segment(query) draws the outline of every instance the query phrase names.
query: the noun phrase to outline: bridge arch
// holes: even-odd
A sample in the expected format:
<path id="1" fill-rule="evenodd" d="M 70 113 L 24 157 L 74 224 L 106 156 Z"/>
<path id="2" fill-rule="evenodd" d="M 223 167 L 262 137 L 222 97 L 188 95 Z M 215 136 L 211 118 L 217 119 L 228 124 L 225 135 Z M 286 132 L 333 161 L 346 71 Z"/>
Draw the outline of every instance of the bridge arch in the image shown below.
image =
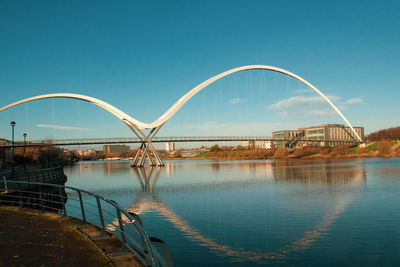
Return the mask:
<path id="1" fill-rule="evenodd" d="M 7 109 L 17 105 L 37 100 L 51 98 L 69 98 L 82 100 L 96 105 L 109 112 L 118 118 L 122 121 L 129 126 L 137 125 L 140 128 L 145 128 L 146 124 L 143 123 L 133 118 L 127 114 L 115 107 L 108 103 L 93 97 L 88 96 L 79 94 L 65 93 L 55 93 L 53 94 L 46 94 L 32 97 L 21 100 L 10 104 L 0 108 L 0 112 Z"/>
<path id="2" fill-rule="evenodd" d="M 222 78 L 231 74 L 243 71 L 250 70 L 265 70 L 272 71 L 284 74 L 297 80 L 301 82 L 314 91 L 324 99 L 335 111 L 345 122 L 350 128 L 360 142 L 363 142 L 360 137 L 354 129 L 352 125 L 339 109 L 334 104 L 330 99 L 314 86 L 306 80 L 295 74 L 286 70 L 277 67 L 265 65 L 249 65 L 245 66 L 234 68 L 224 72 L 212 77 L 200 84 L 195 87 L 183 96 L 172 106 L 162 115 L 156 120 L 150 124 L 153 128 L 163 124 L 175 114 L 186 102 L 203 89 L 209 85 Z"/>
<path id="3" fill-rule="evenodd" d="M 267 70 L 277 72 L 291 77 L 301 82 L 310 88 L 323 98 L 347 124 L 361 143 L 362 140 L 346 117 L 343 114 L 334 104 L 330 99 L 314 86 L 306 80 L 295 74 L 286 70 L 277 67 L 264 65 L 248 65 L 245 66 L 234 68 L 219 74 L 210 78 L 192 89 L 182 97 L 163 114 L 156 120 L 150 123 L 146 123 L 139 121 L 113 106 L 101 100 L 88 96 L 77 94 L 61 93 L 41 95 L 24 99 L 0 108 L 1 111 L 20 104 L 36 100 L 47 98 L 73 98 L 83 100 L 94 104 L 104 109 L 120 119 L 132 130 L 137 129 L 147 129 L 160 128 L 165 123 L 190 99 L 204 88 L 218 80 L 233 73 L 249 70 Z"/>

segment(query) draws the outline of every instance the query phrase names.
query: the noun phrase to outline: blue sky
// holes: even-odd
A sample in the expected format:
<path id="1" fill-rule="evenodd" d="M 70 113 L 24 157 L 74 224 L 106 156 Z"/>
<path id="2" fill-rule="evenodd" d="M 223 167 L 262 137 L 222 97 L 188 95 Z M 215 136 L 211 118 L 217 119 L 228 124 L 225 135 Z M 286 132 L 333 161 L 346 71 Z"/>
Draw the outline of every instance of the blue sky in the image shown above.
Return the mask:
<path id="1" fill-rule="evenodd" d="M 298 74 L 313 84 L 333 100 L 354 125 L 364 126 L 367 133 L 379 129 L 399 125 L 400 41 L 400 4 L 395 1 L 151 1 L 11 1 L 1 0 L 0 5 L 0 107 L 27 97 L 43 94 L 64 92 L 84 94 L 106 101 L 141 121 L 150 122 L 156 119 L 184 94 L 198 84 L 219 73 L 238 66 L 256 64 L 277 66 Z M 280 74 L 255 71 L 236 74 L 218 81 L 195 97 L 160 131 L 160 135 L 268 135 L 274 130 L 294 128 L 328 122 L 342 123 L 341 119 L 336 115 L 309 90 L 297 82 Z M 129 130 L 118 120 L 95 106 L 79 101 L 54 99 L 25 104 L 0 113 L 0 137 L 11 138 L 9 122 L 15 119 L 17 137 L 26 131 L 31 139 L 58 138 L 131 136 Z"/>

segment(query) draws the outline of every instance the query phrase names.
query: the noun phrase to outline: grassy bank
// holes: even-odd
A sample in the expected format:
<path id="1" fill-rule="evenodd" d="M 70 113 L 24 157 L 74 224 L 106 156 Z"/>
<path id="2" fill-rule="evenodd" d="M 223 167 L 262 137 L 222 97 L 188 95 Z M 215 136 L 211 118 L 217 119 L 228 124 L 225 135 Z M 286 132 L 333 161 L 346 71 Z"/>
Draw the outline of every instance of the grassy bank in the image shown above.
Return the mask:
<path id="1" fill-rule="evenodd" d="M 383 141 L 381 142 L 375 142 L 367 144 L 365 147 L 349 146 L 327 147 L 305 147 L 293 149 L 284 148 L 272 149 L 232 150 L 211 151 L 205 152 L 195 156 L 195 158 L 222 159 L 243 159 L 243 160 L 289 158 L 346 158 L 369 157 L 400 157 L 400 142 L 395 142 Z"/>

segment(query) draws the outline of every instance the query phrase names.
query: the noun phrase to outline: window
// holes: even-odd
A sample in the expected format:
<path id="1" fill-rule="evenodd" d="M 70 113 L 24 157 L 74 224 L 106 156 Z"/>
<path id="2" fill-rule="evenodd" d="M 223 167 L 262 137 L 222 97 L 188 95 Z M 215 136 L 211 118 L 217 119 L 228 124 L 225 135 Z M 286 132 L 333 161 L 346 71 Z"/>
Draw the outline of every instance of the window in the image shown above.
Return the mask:
<path id="1" fill-rule="evenodd" d="M 323 134 L 324 134 L 324 129 L 316 129 L 314 130 L 308 130 L 307 133 L 308 135 Z"/>

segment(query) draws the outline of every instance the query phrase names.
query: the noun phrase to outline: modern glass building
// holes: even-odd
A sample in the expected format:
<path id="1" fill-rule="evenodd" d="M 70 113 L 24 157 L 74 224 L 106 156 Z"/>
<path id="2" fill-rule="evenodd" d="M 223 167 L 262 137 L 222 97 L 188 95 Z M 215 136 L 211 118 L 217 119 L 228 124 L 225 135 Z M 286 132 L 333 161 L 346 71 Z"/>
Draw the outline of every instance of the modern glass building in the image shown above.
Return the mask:
<path id="1" fill-rule="evenodd" d="M 296 130 L 284 130 L 271 133 L 274 140 L 273 143 L 275 147 L 286 147 L 290 148 L 306 146 L 336 146 L 345 144 L 350 141 L 357 141 L 357 138 L 350 128 L 342 124 L 323 124 L 321 125 L 308 127 L 304 128 L 300 128 Z M 353 127 L 362 140 L 364 138 L 364 127 Z M 280 138 L 283 141 L 279 141 Z"/>

